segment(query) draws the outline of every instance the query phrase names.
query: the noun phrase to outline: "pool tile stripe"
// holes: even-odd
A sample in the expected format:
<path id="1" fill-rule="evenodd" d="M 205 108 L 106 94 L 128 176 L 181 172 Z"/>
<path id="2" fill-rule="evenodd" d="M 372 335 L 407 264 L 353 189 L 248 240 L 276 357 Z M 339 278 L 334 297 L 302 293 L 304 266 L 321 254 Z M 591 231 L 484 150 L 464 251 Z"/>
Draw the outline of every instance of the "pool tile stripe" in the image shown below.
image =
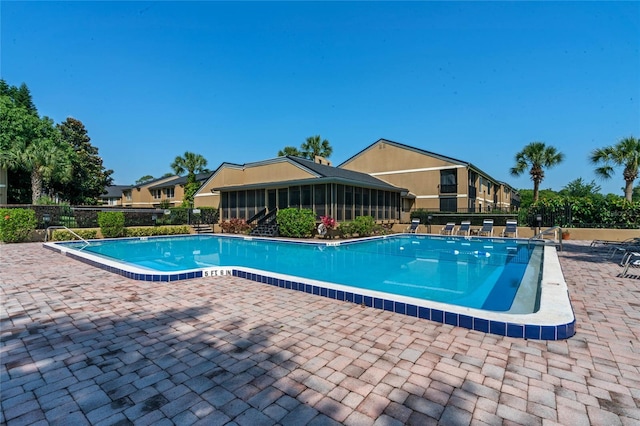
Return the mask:
<path id="1" fill-rule="evenodd" d="M 266 276 L 234 269 L 231 274 L 236 277 L 243 278 L 260 283 L 264 283 L 285 289 L 295 290 L 327 298 L 358 304 L 363 306 L 387 311 L 445 324 L 502 336 L 535 340 L 561 340 L 571 338 L 575 333 L 575 319 L 572 323 L 555 326 L 529 325 L 482 319 L 462 314 L 424 307 L 402 302 L 349 292 L 298 282 L 273 278 Z"/>
<path id="2" fill-rule="evenodd" d="M 368 307 L 410 316 L 496 335 L 518 338 L 537 340 L 563 340 L 572 337 L 575 333 L 575 317 L 571 323 L 553 326 L 543 325 L 516 324 L 473 317 L 466 315 L 399 302 L 393 300 L 380 298 L 299 282 L 284 280 L 275 277 L 243 271 L 238 269 L 218 268 L 224 274 L 228 273 L 234 276 L 256 282 L 307 293 L 318 296 L 354 303 Z M 169 282 L 203 277 L 203 271 L 198 271 L 167 274 L 147 274 L 135 273 L 94 261 L 78 255 L 72 252 L 66 252 L 54 246 L 44 244 L 44 247 L 90 265 L 134 280 L 158 282 Z"/>

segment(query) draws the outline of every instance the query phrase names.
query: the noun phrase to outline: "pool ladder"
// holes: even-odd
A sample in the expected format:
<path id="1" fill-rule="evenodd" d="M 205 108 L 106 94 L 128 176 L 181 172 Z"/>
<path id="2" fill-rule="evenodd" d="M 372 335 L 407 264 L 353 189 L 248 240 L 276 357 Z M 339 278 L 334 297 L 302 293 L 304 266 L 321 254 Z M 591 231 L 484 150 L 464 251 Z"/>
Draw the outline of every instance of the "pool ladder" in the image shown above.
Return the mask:
<path id="1" fill-rule="evenodd" d="M 50 226 L 46 228 L 45 233 L 45 242 L 49 241 L 48 240 L 49 232 L 50 229 L 64 229 L 69 232 L 80 240 L 84 242 L 85 244 L 81 249 L 85 248 L 87 246 L 91 244 L 75 232 L 67 227 L 65 226 L 59 225 L 55 225 L 57 226 Z"/>
<path id="2" fill-rule="evenodd" d="M 553 226 L 542 231 L 532 237 L 528 239 L 528 247 L 530 247 L 531 242 L 534 240 L 542 239 L 543 236 L 553 233 L 554 234 L 554 243 L 559 246 L 559 251 L 562 251 L 563 246 L 562 245 L 562 228 L 559 226 Z"/>

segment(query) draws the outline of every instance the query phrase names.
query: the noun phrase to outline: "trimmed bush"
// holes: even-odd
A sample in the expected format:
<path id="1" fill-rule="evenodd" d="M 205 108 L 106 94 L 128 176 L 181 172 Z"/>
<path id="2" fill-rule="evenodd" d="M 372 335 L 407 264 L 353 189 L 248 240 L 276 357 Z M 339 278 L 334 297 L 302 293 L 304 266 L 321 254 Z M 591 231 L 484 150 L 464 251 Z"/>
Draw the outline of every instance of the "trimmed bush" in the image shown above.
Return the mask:
<path id="1" fill-rule="evenodd" d="M 306 238 L 312 236 L 316 226 L 315 216 L 312 210 L 306 209 L 287 208 L 287 209 L 278 210 L 277 217 L 277 221 L 280 235 L 285 237 L 302 238 Z"/>
<path id="2" fill-rule="evenodd" d="M 185 225 L 179 226 L 169 226 L 147 227 L 139 227 L 125 228 L 124 234 L 128 237 L 160 236 L 161 235 L 173 235 L 190 234 L 191 228 Z"/>
<path id="3" fill-rule="evenodd" d="M 124 231 L 125 219 L 124 213 L 120 212 L 98 212 L 98 224 L 100 228 L 103 237 L 107 238 L 111 238 L 120 237 L 124 235 Z"/>
<path id="4" fill-rule="evenodd" d="M 54 241 L 62 241 L 79 240 L 76 236 L 70 232 L 66 230 L 57 229 L 52 231 L 51 240 Z M 96 239 L 98 233 L 97 229 L 72 229 L 77 235 L 86 240 L 92 239 Z"/>
<path id="5" fill-rule="evenodd" d="M 26 241 L 29 237 L 32 231 L 35 230 L 37 223 L 35 213 L 32 209 L 0 209 L 0 241 L 11 243 Z"/>

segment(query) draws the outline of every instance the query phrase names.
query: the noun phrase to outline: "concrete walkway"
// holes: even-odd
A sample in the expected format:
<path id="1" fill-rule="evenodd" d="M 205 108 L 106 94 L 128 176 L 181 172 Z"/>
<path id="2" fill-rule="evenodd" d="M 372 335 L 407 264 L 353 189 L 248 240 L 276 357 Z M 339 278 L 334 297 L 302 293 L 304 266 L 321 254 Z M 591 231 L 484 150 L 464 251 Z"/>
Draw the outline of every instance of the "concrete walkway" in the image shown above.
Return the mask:
<path id="1" fill-rule="evenodd" d="M 0 245 L 1 319 L 0 370 L 1 404 L 0 423 L 10 425 L 124 425 L 128 424 L 349 425 L 486 425 L 640 425 L 640 277 L 619 278 L 621 267 L 588 248 L 587 243 L 569 241 L 560 257 L 577 320 L 577 334 L 569 340 L 552 342 L 512 339 L 463 329 L 229 277 L 158 283 L 134 281 L 91 267 L 45 249 L 39 243 Z"/>

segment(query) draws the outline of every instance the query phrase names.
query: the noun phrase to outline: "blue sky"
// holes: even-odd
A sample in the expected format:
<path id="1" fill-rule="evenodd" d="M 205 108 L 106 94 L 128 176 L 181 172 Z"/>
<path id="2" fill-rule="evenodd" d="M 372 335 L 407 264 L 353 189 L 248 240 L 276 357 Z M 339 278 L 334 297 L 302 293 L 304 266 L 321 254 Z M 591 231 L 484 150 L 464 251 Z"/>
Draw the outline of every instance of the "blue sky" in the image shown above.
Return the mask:
<path id="1" fill-rule="evenodd" d="M 531 141 L 543 141 L 567 155 L 564 164 L 548 170 L 541 187 L 557 190 L 580 176 L 587 182 L 596 178 L 587 157 L 592 149 L 611 145 L 628 136 L 640 137 L 640 2 L 256 2 L 1 2 L 1 77 L 11 85 L 28 84 L 39 112 L 60 122 L 69 116 L 82 120 L 117 184 L 130 184 L 143 175 L 160 176 L 169 171 L 172 160 L 188 150 L 204 155 L 213 170 L 223 162 L 244 163 L 272 158 L 286 145 L 298 146 L 309 136 L 319 134 L 335 148 L 331 159 L 336 166 L 382 137 L 472 163 L 488 174 L 517 188 L 533 188 L 528 174 L 516 179 L 508 175 L 516 153 Z M 609 181 L 596 180 L 604 192 L 622 193 L 622 169 Z"/>

